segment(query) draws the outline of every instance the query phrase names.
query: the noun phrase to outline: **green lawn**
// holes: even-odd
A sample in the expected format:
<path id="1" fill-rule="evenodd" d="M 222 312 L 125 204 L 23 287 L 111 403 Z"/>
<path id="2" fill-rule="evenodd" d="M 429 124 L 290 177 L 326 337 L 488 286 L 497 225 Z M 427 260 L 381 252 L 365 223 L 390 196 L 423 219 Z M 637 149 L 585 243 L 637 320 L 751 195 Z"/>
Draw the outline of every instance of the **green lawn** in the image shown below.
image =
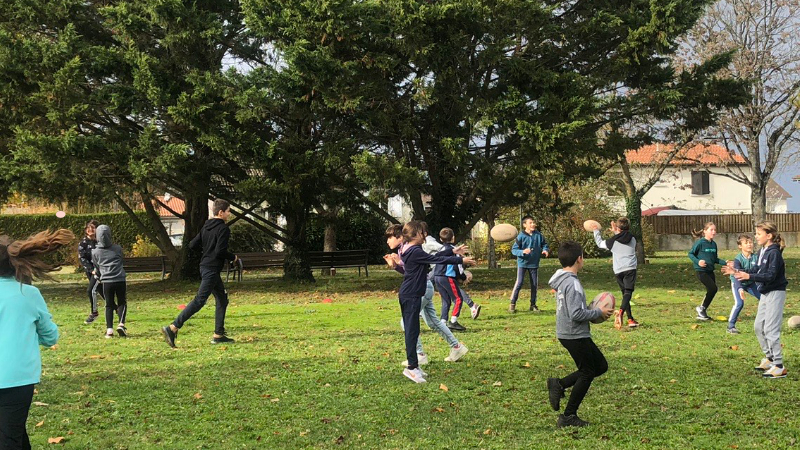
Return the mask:
<path id="1" fill-rule="evenodd" d="M 640 270 L 633 308 L 642 328 L 619 332 L 608 322 L 592 327 L 594 339 L 609 361 L 609 372 L 595 381 L 579 413 L 594 424 L 584 429 L 555 430 L 556 414 L 548 406 L 544 380 L 574 371 L 574 363 L 555 338 L 554 305 L 547 281 L 558 262 L 548 258 L 540 272 L 540 312 L 509 315 L 506 311 L 514 276 L 513 262 L 498 270 L 474 269 L 475 280 L 467 290 L 484 308 L 479 320 L 462 319 L 468 330 L 457 335 L 471 350 L 459 363 L 444 363 L 448 348 L 442 339 L 423 325 L 422 339 L 430 356 L 428 384 L 417 385 L 402 376 L 400 363 L 405 357 L 396 292 L 401 280 L 399 274 L 375 266 L 367 278 L 343 269 L 334 278 L 320 277 L 315 285 L 288 285 L 276 273 L 246 274 L 243 283 L 228 283 L 231 300 L 226 325 L 236 344 L 220 346 L 208 344 L 213 327 L 213 300 L 182 329 L 176 350 L 168 348 L 159 332 L 193 296 L 198 284 L 177 284 L 136 277 L 129 280 L 129 338 L 104 339 L 103 324 L 83 325 L 87 310 L 83 281 L 74 275 L 40 286 L 62 334 L 56 349 L 43 349 L 43 378 L 34 401 L 28 424 L 34 449 L 48 447 L 47 438 L 64 437 L 63 448 L 109 449 L 362 448 L 537 448 L 664 448 L 788 448 L 800 438 L 800 354 L 800 332 L 784 329 L 783 338 L 789 378 L 765 381 L 752 368 L 762 357 L 751 327 L 757 305 L 748 297 L 737 336 L 725 334 L 726 322 L 697 323 L 693 310 L 704 294 L 683 252 L 656 257 Z M 590 297 L 605 289 L 619 296 L 608 259 L 589 260 L 580 276 Z M 800 251 L 786 250 L 790 287 L 785 316 L 798 313 L 798 298 L 794 294 Z M 709 311 L 712 317 L 728 314 L 732 303 L 728 281 L 719 275 L 720 292 Z"/>

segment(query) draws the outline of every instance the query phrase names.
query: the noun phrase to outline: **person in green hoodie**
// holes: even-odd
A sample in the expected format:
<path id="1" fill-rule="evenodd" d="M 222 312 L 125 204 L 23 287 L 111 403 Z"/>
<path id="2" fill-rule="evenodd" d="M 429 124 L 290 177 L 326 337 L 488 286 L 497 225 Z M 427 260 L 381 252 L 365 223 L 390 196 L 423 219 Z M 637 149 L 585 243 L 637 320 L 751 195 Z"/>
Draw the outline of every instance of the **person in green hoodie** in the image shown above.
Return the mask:
<path id="1" fill-rule="evenodd" d="M 0 359 L 3 363 L 0 367 L 0 449 L 31 449 L 31 444 L 25 427 L 34 392 L 34 385 L 40 382 L 42 368 L 39 345 L 50 347 L 56 344 L 59 336 L 58 329 L 38 288 L 30 285 L 33 279 L 48 279 L 48 272 L 61 268 L 42 261 L 41 257 L 71 243 L 74 239 L 73 233 L 65 228 L 54 232 L 44 231 L 22 241 L 13 241 L 7 236 L 0 236 Z"/>
<path id="2" fill-rule="evenodd" d="M 702 229 L 691 232 L 695 238 L 699 238 L 694 244 L 688 254 L 689 258 L 693 263 L 694 269 L 700 281 L 706 288 L 706 292 L 702 304 L 696 307 L 697 317 L 698 320 L 709 320 L 710 318 L 707 313 L 707 309 L 713 300 L 718 290 L 714 274 L 715 264 L 726 265 L 728 261 L 718 258 L 717 246 L 713 239 L 717 232 L 714 222 L 707 222 Z"/>

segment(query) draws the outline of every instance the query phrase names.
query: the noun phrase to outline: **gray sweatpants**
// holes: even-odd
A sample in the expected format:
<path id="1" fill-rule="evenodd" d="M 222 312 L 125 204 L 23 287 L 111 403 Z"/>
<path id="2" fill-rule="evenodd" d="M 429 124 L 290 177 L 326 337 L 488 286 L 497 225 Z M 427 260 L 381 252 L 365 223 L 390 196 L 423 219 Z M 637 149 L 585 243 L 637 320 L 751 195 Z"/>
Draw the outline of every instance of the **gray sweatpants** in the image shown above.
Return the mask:
<path id="1" fill-rule="evenodd" d="M 755 333 L 762 350 L 766 357 L 772 360 L 774 364 L 783 364 L 780 337 L 784 307 L 786 299 L 786 290 L 772 291 L 761 295 L 756 316 L 754 325 Z"/>

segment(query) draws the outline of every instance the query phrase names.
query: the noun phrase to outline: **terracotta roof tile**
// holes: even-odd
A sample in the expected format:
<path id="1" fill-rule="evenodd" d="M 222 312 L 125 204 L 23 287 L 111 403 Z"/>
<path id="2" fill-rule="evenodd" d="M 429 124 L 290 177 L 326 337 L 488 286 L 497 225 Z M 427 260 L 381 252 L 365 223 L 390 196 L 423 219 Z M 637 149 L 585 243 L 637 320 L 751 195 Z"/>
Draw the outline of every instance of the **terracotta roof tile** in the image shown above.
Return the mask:
<path id="1" fill-rule="evenodd" d="M 725 148 L 719 145 L 715 144 L 706 145 L 702 144 L 698 144 L 692 147 L 687 148 L 678 153 L 671 161 L 670 165 L 700 165 L 719 166 L 733 164 L 745 164 L 745 160 L 742 156 L 729 151 Z M 636 150 L 626 152 L 626 158 L 629 164 L 656 164 L 662 161 L 675 146 L 672 144 L 652 144 L 643 146 Z"/>

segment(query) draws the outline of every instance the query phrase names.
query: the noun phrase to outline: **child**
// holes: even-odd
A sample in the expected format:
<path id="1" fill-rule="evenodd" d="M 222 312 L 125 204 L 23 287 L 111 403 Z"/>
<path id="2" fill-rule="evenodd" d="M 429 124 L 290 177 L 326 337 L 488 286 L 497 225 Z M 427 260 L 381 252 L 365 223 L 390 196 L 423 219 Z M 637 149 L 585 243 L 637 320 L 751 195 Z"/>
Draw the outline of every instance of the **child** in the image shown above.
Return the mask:
<path id="1" fill-rule="evenodd" d="M 41 380 L 42 366 L 40 345 L 50 347 L 56 344 L 59 336 L 58 329 L 38 288 L 29 285 L 33 278 L 49 278 L 47 273 L 60 268 L 44 262 L 39 258 L 72 242 L 75 236 L 68 230 L 62 229 L 52 233 L 46 230 L 23 241 L 13 241 L 7 236 L 0 236 L 0 361 L 4 361 L 0 368 L 0 449 L 31 449 L 26 426 L 35 386 Z"/>
<path id="2" fill-rule="evenodd" d="M 509 313 L 516 313 L 516 302 L 523 283 L 523 276 L 527 273 L 530 280 L 531 288 L 531 300 L 530 311 L 538 311 L 537 300 L 538 278 L 538 271 L 540 255 L 549 256 L 549 249 L 543 236 L 540 232 L 536 230 L 536 224 L 531 215 L 526 215 L 522 221 L 523 229 L 516 238 L 511 251 L 517 258 L 517 276 L 510 300 Z"/>
<path id="3" fill-rule="evenodd" d="M 734 300 L 734 304 L 729 319 L 727 333 L 734 334 L 739 334 L 738 330 L 735 326 L 739 315 L 744 305 L 744 295 L 746 291 L 757 299 L 760 299 L 760 294 L 751 280 L 741 281 L 730 275 L 731 285 Z M 757 265 L 758 258 L 756 254 L 753 254 L 753 239 L 751 235 L 747 234 L 740 234 L 737 240 L 738 246 L 741 251 L 732 262 L 732 267 L 736 270 L 749 270 Z"/>
<path id="4" fill-rule="evenodd" d="M 436 330 L 445 340 L 451 348 L 450 353 L 445 359 L 446 362 L 454 362 L 458 360 L 468 352 L 467 347 L 458 341 L 447 327 L 437 319 L 437 315 L 432 303 L 434 288 L 430 278 L 426 283 L 426 290 L 421 300 L 420 308 L 422 317 L 430 328 Z M 388 227 L 386 231 L 387 244 L 391 250 L 397 249 L 399 252 L 383 256 L 389 267 L 405 275 L 405 268 L 400 256 L 409 245 L 403 244 L 402 225 L 396 224 Z M 419 365 L 428 364 L 428 358 L 423 349 L 422 341 L 418 336 L 416 347 Z M 408 367 L 408 359 L 401 363 L 404 367 Z M 405 331 L 405 323 L 401 318 L 401 326 Z"/>
<path id="5" fill-rule="evenodd" d="M 416 348 L 416 343 L 419 337 L 419 317 L 422 304 L 421 299 L 426 292 L 429 282 L 427 275 L 430 269 L 430 264 L 448 263 L 447 264 L 473 263 L 474 259 L 457 256 L 448 257 L 428 255 L 421 247 L 425 240 L 424 226 L 418 221 L 411 221 L 404 226 L 402 230 L 403 242 L 409 245 L 402 250 L 401 260 L 403 264 L 404 277 L 399 292 L 399 301 L 403 318 L 408 366 L 404 369 L 403 374 L 410 379 L 418 383 L 425 382 L 425 374 L 419 369 Z M 462 355 L 467 352 L 462 343 L 451 349 L 451 357 L 454 350 Z M 433 322 L 439 324 L 435 317 L 435 308 Z"/>
<path id="6" fill-rule="evenodd" d="M 599 248 L 611 251 L 613 258 L 613 270 L 622 293 L 622 302 L 619 310 L 615 311 L 614 325 L 617 330 L 622 328 L 623 312 L 628 316 L 628 328 L 638 327 L 639 323 L 633 318 L 630 301 L 634 292 L 637 272 L 636 239 L 629 231 L 631 223 L 627 217 L 621 217 L 611 222 L 610 228 L 615 236 L 603 241 L 599 228 L 593 231 L 595 242 Z"/>
<path id="7" fill-rule="evenodd" d="M 227 250 L 230 236 L 230 229 L 226 224 L 231 214 L 229 201 L 221 199 L 215 199 L 212 208 L 213 217 L 205 222 L 200 233 L 189 242 L 189 248 L 196 251 L 202 249 L 202 257 L 200 263 L 201 282 L 195 297 L 178 315 L 172 323 L 161 328 L 166 344 L 175 349 L 178 330 L 195 314 L 204 307 L 209 297 L 213 293 L 216 301 L 215 318 L 215 330 L 211 339 L 210 344 L 231 343 L 235 340 L 228 337 L 225 328 L 225 319 L 229 298 L 220 275 L 224 262 L 229 261 L 235 263 L 239 258 Z"/>
<path id="8" fill-rule="evenodd" d="M 787 371 L 783 365 L 782 350 L 780 339 L 783 312 L 786 299 L 786 288 L 788 284 L 785 274 L 785 265 L 782 256 L 782 252 L 785 245 L 774 223 L 767 221 L 757 223 L 755 237 L 756 241 L 762 248 L 757 259 L 757 266 L 744 270 L 736 270 L 728 266 L 722 269 L 724 274 L 731 274 L 738 280 L 751 280 L 755 282 L 761 295 L 754 327 L 756 336 L 765 356 L 755 369 L 764 371 L 763 376 L 767 378 L 783 378 L 787 376 Z"/>
<path id="9" fill-rule="evenodd" d="M 716 225 L 712 222 L 707 222 L 704 226 L 702 230 L 692 232 L 693 237 L 700 238 L 694 244 L 688 255 L 693 264 L 699 280 L 706 287 L 706 293 L 702 304 L 696 307 L 697 315 L 697 320 L 708 320 L 711 318 L 707 314 L 707 310 L 714 298 L 718 290 L 715 278 L 714 269 L 716 263 L 724 265 L 728 262 L 717 257 L 717 246 L 713 239 L 716 234 Z"/>
<path id="10" fill-rule="evenodd" d="M 98 306 L 97 302 L 98 288 L 97 278 L 93 275 L 94 269 L 91 252 L 97 246 L 96 233 L 96 229 L 99 224 L 98 220 L 92 219 L 85 224 L 85 235 L 79 244 L 78 249 L 79 259 L 89 283 L 87 292 L 90 302 L 90 314 L 85 320 L 84 324 L 90 324 L 94 322 L 98 316 Z"/>
<path id="11" fill-rule="evenodd" d="M 475 304 L 472 300 L 457 284 L 458 280 L 468 281 L 469 277 L 461 265 L 450 265 L 440 264 L 436 266 L 434 273 L 434 283 L 442 299 L 441 319 L 447 322 L 447 317 L 450 311 L 450 305 L 453 304 L 453 313 L 447 325 L 450 329 L 458 331 L 463 331 L 467 329 L 456 321 L 460 315 L 463 301 L 467 303 L 471 310 L 471 315 L 473 319 L 477 318 L 480 312 L 481 307 Z M 439 234 L 443 247 L 441 251 L 438 255 L 443 256 L 453 256 L 454 231 L 449 228 L 443 228 Z"/>
<path id="12" fill-rule="evenodd" d="M 125 324 L 127 311 L 126 290 L 126 274 L 123 267 L 123 256 L 121 247 L 113 242 L 110 227 L 106 225 L 99 225 L 97 229 L 97 246 L 92 252 L 92 261 L 95 268 L 95 274 L 101 283 L 105 300 L 106 338 L 112 338 L 114 333 L 113 322 L 115 309 L 119 318 L 119 322 L 116 330 L 121 337 L 127 337 L 127 332 Z"/>
<path id="13" fill-rule="evenodd" d="M 556 334 L 559 341 L 569 352 L 577 366 L 577 370 L 563 378 L 548 378 L 547 383 L 550 405 L 557 412 L 560 408 L 560 400 L 564 395 L 565 389 L 572 387 L 571 394 L 563 414 L 559 415 L 557 422 L 558 427 L 576 426 L 581 427 L 590 424 L 578 417 L 577 412 L 594 378 L 604 374 L 608 368 L 606 359 L 591 338 L 589 321 L 602 317 L 607 319 L 614 310 L 609 307 L 605 309 L 591 309 L 587 308 L 584 290 L 577 276 L 584 263 L 582 248 L 577 242 L 567 241 L 559 245 L 558 256 L 562 269 L 557 270 L 549 281 L 550 286 L 556 290 Z"/>

